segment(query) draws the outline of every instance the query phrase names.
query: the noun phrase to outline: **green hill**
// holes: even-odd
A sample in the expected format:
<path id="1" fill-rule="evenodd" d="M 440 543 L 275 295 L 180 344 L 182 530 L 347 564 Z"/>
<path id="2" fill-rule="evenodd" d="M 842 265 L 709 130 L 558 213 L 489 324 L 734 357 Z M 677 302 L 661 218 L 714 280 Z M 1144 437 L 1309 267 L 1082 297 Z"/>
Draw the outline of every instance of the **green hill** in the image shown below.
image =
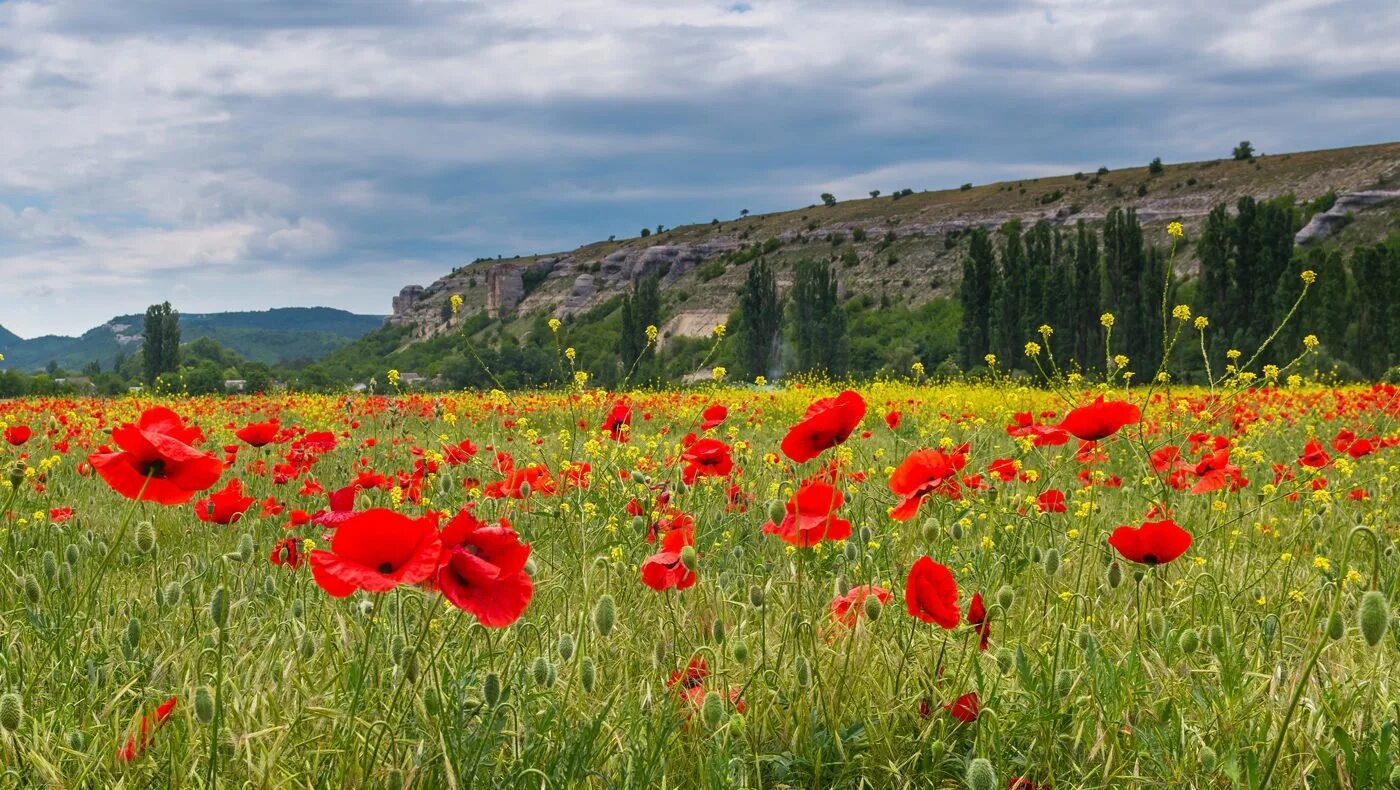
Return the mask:
<path id="1" fill-rule="evenodd" d="M 318 359 L 348 344 L 383 325 L 383 316 L 362 315 L 332 308 L 315 307 L 311 308 L 278 308 L 273 310 L 181 315 L 182 340 L 187 343 L 200 338 L 209 338 L 246 359 L 267 364 Z M 143 315 L 123 315 L 115 318 L 76 337 L 51 335 L 25 340 L 0 327 L 0 353 L 6 356 L 0 367 L 24 370 L 39 370 L 53 362 L 67 370 L 80 370 L 94 361 L 108 370 L 118 358 L 131 356 L 141 348 Z"/>

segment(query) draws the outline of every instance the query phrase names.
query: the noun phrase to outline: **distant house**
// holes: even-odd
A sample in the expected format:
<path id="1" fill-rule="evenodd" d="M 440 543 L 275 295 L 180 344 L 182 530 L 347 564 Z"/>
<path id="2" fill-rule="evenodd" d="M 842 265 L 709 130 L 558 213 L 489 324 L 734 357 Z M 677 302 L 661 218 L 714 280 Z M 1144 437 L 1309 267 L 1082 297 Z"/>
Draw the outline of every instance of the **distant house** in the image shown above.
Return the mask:
<path id="1" fill-rule="evenodd" d="M 229 379 L 224 381 L 224 387 L 225 391 L 236 392 L 244 392 L 246 385 L 246 380 L 242 379 Z"/>
<path id="2" fill-rule="evenodd" d="M 76 389 L 90 389 L 95 386 L 90 377 L 84 376 L 71 376 L 69 377 L 57 378 L 53 380 L 55 384 L 72 386 Z"/>
<path id="3" fill-rule="evenodd" d="M 425 377 L 415 372 L 405 372 L 400 375 L 400 382 L 406 386 L 415 386 L 420 385 L 427 380 Z"/>
<path id="4" fill-rule="evenodd" d="M 363 382 L 357 382 L 350 388 L 352 392 L 361 393 L 368 391 L 368 385 Z"/>

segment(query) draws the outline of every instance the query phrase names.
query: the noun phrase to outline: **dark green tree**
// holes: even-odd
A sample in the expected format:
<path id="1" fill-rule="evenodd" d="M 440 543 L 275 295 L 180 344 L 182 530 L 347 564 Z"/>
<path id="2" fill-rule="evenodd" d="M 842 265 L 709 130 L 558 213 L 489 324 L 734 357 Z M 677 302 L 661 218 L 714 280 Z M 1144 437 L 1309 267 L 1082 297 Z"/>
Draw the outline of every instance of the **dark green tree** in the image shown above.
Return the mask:
<path id="1" fill-rule="evenodd" d="M 775 279 L 771 266 L 765 258 L 759 258 L 750 268 L 744 285 L 739 294 L 736 334 L 743 373 L 750 378 L 761 375 L 768 376 L 772 371 L 782 319 L 782 312 Z"/>
<path id="2" fill-rule="evenodd" d="M 1011 220 L 1001 230 L 1006 239 L 1001 250 L 999 276 L 995 278 L 993 292 L 993 315 L 991 323 L 991 348 L 1003 366 L 1014 366 L 1020 358 L 1020 351 L 1027 340 L 1025 310 L 1028 303 L 1028 287 L 1023 239 L 1019 220 Z"/>
<path id="3" fill-rule="evenodd" d="M 151 305 L 146 311 L 144 320 L 142 353 L 144 365 L 144 379 L 148 385 L 153 384 L 161 374 L 174 372 L 179 369 L 179 353 L 180 333 L 178 314 L 171 307 L 169 301 L 159 305 Z"/>
<path id="4" fill-rule="evenodd" d="M 959 333 L 959 347 L 963 368 L 969 369 L 981 363 L 984 356 L 990 352 L 993 289 L 998 276 L 994 249 L 988 233 L 984 228 L 976 228 L 971 232 L 968 254 L 964 259 L 959 294 L 959 300 L 963 309 L 962 323 Z"/>
<path id="5" fill-rule="evenodd" d="M 847 355 L 846 320 L 838 295 L 839 285 L 828 261 L 804 260 L 796 265 L 792 295 L 794 314 L 794 335 L 798 368 L 803 371 L 819 371 L 834 376 L 845 375 Z"/>

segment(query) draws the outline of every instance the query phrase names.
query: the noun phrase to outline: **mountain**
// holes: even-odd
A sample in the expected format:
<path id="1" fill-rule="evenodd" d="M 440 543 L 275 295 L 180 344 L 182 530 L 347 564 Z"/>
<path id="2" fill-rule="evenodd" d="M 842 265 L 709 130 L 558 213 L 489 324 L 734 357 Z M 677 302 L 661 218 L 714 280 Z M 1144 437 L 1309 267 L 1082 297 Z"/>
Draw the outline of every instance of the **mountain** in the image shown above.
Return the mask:
<path id="1" fill-rule="evenodd" d="M 916 309 L 941 297 L 955 297 L 967 248 L 966 232 L 976 227 L 997 228 L 1014 219 L 1028 227 L 1042 219 L 1058 226 L 1083 220 L 1098 226 L 1112 207 L 1135 208 L 1148 239 L 1166 241 L 1165 226 L 1173 220 L 1184 223 L 1188 241 L 1214 206 L 1247 196 L 1262 199 L 1292 194 L 1310 222 L 1298 232 L 1297 243 L 1351 245 L 1377 241 L 1400 228 L 1400 142 L 1375 145 L 1253 157 L 1094 171 L 921 192 L 902 188 L 893 194 L 814 205 L 797 210 L 682 226 L 628 239 L 597 242 L 570 251 L 473 262 L 426 286 L 408 285 L 392 300 L 393 312 L 380 334 L 392 332 L 401 348 L 455 332 L 468 323 L 489 320 L 517 336 L 538 316 L 578 317 L 607 306 L 643 276 L 659 275 L 665 306 L 659 340 L 704 336 L 731 313 L 750 262 L 763 255 L 773 262 L 780 290 L 791 285 L 793 262 L 806 258 L 835 259 L 845 297 L 864 295 L 881 304 Z M 1177 256 L 1178 274 L 1196 270 L 1195 250 L 1187 242 Z M 461 309 L 455 315 L 448 302 L 454 294 L 463 297 Z"/>
<path id="2" fill-rule="evenodd" d="M 308 308 L 281 308 L 264 311 L 213 313 L 181 313 L 180 322 L 183 343 L 206 337 L 250 360 L 270 364 L 287 361 L 319 359 L 380 327 L 384 316 L 362 315 L 325 307 Z M 0 353 L 6 356 L 0 367 L 30 370 L 43 369 L 51 360 L 69 371 L 76 371 L 95 361 L 108 370 L 119 356 L 130 356 L 141 348 L 144 315 L 135 314 L 117 317 L 76 337 L 50 335 L 26 340 L 0 328 Z"/>

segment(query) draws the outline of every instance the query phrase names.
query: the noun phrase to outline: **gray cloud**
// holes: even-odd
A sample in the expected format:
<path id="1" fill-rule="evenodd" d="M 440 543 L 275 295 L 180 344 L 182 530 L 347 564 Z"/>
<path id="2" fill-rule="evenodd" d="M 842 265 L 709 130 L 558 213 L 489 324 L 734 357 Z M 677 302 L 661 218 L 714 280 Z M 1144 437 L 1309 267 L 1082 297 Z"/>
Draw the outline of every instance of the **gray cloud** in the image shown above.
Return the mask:
<path id="1" fill-rule="evenodd" d="M 1220 156 L 1242 137 L 1271 152 L 1385 141 L 1400 127 L 1400 9 L 1390 0 L 1189 0 L 1169 5 L 1124 0 L 832 1 L 532 0 L 508 3 L 267 0 L 246 3 L 68 0 L 0 3 L 0 323 L 21 335 L 75 331 L 164 298 L 191 312 L 315 303 L 383 313 L 391 293 L 479 256 L 547 251 L 650 226 L 797 206 L 828 190 L 844 196 L 1142 162 Z"/>

